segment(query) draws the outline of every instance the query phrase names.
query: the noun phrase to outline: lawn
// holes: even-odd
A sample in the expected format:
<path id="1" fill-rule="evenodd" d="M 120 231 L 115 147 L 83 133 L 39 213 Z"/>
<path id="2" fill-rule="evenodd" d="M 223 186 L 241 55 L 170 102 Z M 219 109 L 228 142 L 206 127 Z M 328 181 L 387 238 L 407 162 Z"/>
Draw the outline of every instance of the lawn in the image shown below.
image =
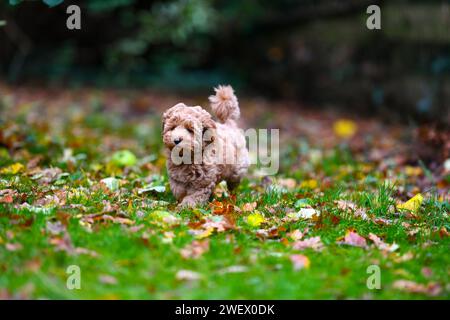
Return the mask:
<path id="1" fill-rule="evenodd" d="M 450 298 L 449 171 L 443 165 L 431 168 L 427 162 L 414 160 L 414 127 L 388 124 L 375 118 L 371 119 L 338 114 L 321 111 L 304 111 L 301 107 L 252 99 L 241 100 L 243 123 L 250 128 L 280 128 L 280 171 L 274 176 L 265 176 L 254 166 L 234 194 L 229 194 L 224 186 L 219 185 L 210 203 L 203 207 L 179 210 L 168 186 L 161 139 L 160 113 L 182 98 L 161 93 L 81 89 L 72 91 L 0 86 L 0 298 L 11 299 L 339 299 L 444 299 Z M 69 279 L 73 275 L 69 266 L 79 266 L 81 288 L 71 288 Z M 379 288 L 368 287 L 373 275 L 371 267 L 379 271 Z M 206 105 L 206 97 L 185 97 L 187 103 Z"/>

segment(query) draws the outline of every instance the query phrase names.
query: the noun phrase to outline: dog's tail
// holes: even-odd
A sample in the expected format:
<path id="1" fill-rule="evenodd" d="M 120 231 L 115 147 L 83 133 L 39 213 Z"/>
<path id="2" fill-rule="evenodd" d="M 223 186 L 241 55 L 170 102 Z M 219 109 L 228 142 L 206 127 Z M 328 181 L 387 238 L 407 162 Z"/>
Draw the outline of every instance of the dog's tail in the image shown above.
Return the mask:
<path id="1" fill-rule="evenodd" d="M 219 120 L 220 122 L 224 123 L 228 120 L 237 120 L 240 115 L 240 111 L 238 101 L 231 86 L 223 86 L 221 85 L 214 89 L 216 94 L 211 96 L 210 95 L 209 99 L 211 106 L 213 112 Z"/>

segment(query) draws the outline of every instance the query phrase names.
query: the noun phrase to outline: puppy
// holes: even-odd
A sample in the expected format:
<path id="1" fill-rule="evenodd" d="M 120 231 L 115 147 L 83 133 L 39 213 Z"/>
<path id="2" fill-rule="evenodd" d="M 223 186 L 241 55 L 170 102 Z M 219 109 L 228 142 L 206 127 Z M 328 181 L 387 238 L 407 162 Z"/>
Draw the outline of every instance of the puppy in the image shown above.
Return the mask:
<path id="1" fill-rule="evenodd" d="M 225 180 L 230 191 L 236 187 L 247 171 L 249 164 L 249 156 L 244 135 L 236 122 L 240 115 L 238 101 L 231 86 L 219 86 L 215 91 L 215 95 L 209 97 L 211 108 L 218 121 L 214 121 L 210 113 L 199 106 L 187 106 L 182 103 L 178 103 L 163 114 L 163 141 L 167 158 L 167 167 L 171 191 L 182 206 L 190 207 L 206 203 L 210 197 L 217 184 Z"/>

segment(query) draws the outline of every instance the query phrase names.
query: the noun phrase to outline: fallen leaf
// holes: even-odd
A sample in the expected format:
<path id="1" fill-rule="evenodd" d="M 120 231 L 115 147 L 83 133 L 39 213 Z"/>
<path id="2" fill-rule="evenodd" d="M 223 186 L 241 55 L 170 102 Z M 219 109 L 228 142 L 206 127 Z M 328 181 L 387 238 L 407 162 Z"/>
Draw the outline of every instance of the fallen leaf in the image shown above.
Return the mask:
<path id="1" fill-rule="evenodd" d="M 142 194 L 148 192 L 153 192 L 151 191 L 158 193 L 164 193 L 166 190 L 165 186 L 157 185 L 152 185 L 148 186 L 145 186 L 145 187 L 138 190 L 138 194 Z"/>
<path id="2" fill-rule="evenodd" d="M 8 251 L 18 251 L 23 249 L 23 246 L 19 243 L 7 243 L 6 242 L 5 247 Z"/>
<path id="3" fill-rule="evenodd" d="M 222 215 L 218 216 L 215 216 L 207 217 L 205 222 L 203 223 L 202 227 L 205 229 L 213 228 L 218 232 L 223 232 L 227 230 L 234 229 L 236 228 L 235 223 L 231 216 L 229 215 Z"/>
<path id="4" fill-rule="evenodd" d="M 391 245 L 387 244 L 381 240 L 378 236 L 372 233 L 369 234 L 369 239 L 373 241 L 376 247 L 381 250 L 388 252 L 393 252 L 399 248 L 399 246 L 398 245 L 394 243 Z"/>
<path id="5" fill-rule="evenodd" d="M 233 213 L 235 210 L 235 208 L 233 204 L 223 201 L 225 202 L 223 202 L 215 200 L 210 205 L 210 206 L 212 209 L 212 213 L 218 215 L 227 215 Z"/>
<path id="6" fill-rule="evenodd" d="M 401 210 L 405 210 L 409 211 L 413 213 L 417 212 L 421 205 L 423 201 L 423 197 L 421 193 L 419 193 L 404 203 L 397 205 L 397 209 Z"/>
<path id="7" fill-rule="evenodd" d="M 177 280 L 184 281 L 193 281 L 201 279 L 201 275 L 199 273 L 189 270 L 180 270 L 176 273 L 175 277 Z"/>
<path id="8" fill-rule="evenodd" d="M 315 216 L 319 216 L 320 214 L 320 212 L 312 208 L 301 208 L 298 212 L 294 212 L 288 213 L 287 217 L 294 219 L 310 219 L 314 217 Z"/>
<path id="9" fill-rule="evenodd" d="M 12 196 L 13 195 L 8 194 L 7 195 L 0 197 L 0 203 L 12 203 L 14 200 Z"/>
<path id="10" fill-rule="evenodd" d="M 365 210 L 359 207 L 354 203 L 350 201 L 344 200 L 339 200 L 334 203 L 336 203 L 338 208 L 343 211 L 352 213 L 355 216 L 365 220 L 369 220 L 369 218 Z"/>
<path id="11" fill-rule="evenodd" d="M 250 212 L 256 209 L 257 205 L 256 201 L 251 203 L 245 203 L 242 207 L 242 211 L 245 212 Z"/>
<path id="12" fill-rule="evenodd" d="M 113 191 L 115 191 L 119 189 L 119 179 L 112 177 L 107 177 L 109 178 L 105 178 L 100 181 L 102 183 L 110 190 Z"/>
<path id="13" fill-rule="evenodd" d="M 195 234 L 195 238 L 198 239 L 203 239 L 208 237 L 213 233 L 214 229 L 215 228 L 210 227 L 206 229 L 203 229 L 199 232 Z"/>
<path id="14" fill-rule="evenodd" d="M 324 246 L 319 235 L 315 237 L 312 237 L 307 239 L 295 242 L 292 245 L 294 250 L 304 250 L 309 248 L 314 250 L 317 251 L 322 251 L 324 248 Z"/>
<path id="15" fill-rule="evenodd" d="M 395 262 L 400 263 L 404 262 L 409 261 L 414 258 L 414 254 L 412 252 L 409 252 L 405 253 L 405 254 L 398 257 L 394 259 Z"/>
<path id="16" fill-rule="evenodd" d="M 304 268 L 309 268 L 310 264 L 310 262 L 309 258 L 301 254 L 294 254 L 290 256 L 290 259 L 293 264 L 294 270 L 298 271 Z"/>
<path id="17" fill-rule="evenodd" d="M 341 119 L 334 122 L 333 127 L 334 132 L 338 137 L 343 138 L 350 138 L 356 134 L 357 130 L 357 126 L 355 122 L 350 120 L 345 119 Z"/>
<path id="18" fill-rule="evenodd" d="M 19 163 L 15 163 L 11 165 L 3 168 L 0 170 L 0 174 L 16 174 L 20 172 L 23 172 L 25 168 L 23 164 Z"/>
<path id="19" fill-rule="evenodd" d="M 408 176 L 420 176 L 423 172 L 421 167 L 405 166 L 405 174 Z"/>
<path id="20" fill-rule="evenodd" d="M 51 168 L 47 168 L 42 170 L 36 171 L 38 170 L 33 170 L 34 175 L 30 179 L 37 180 L 39 183 L 47 185 L 57 180 L 61 177 L 62 173 L 62 169 L 55 167 Z"/>
<path id="21" fill-rule="evenodd" d="M 281 187 L 290 190 L 294 189 L 296 187 L 296 183 L 295 179 L 291 178 L 281 178 L 277 180 L 277 184 Z"/>
<path id="22" fill-rule="evenodd" d="M 298 209 L 301 208 L 306 207 L 310 207 L 311 205 L 311 200 L 307 198 L 303 199 L 299 199 L 295 202 L 294 207 Z"/>
<path id="23" fill-rule="evenodd" d="M 310 180 L 305 180 L 301 182 L 300 187 L 301 188 L 310 189 L 314 189 L 318 187 L 318 183 L 317 180 L 313 179 L 308 179 Z"/>
<path id="24" fill-rule="evenodd" d="M 361 247 L 365 248 L 367 246 L 366 239 L 361 236 L 355 232 L 351 230 L 348 230 L 345 236 L 343 242 L 342 240 L 341 244 L 345 244 L 353 246 Z"/>
<path id="25" fill-rule="evenodd" d="M 175 236 L 174 232 L 170 231 L 167 231 L 163 233 L 163 238 L 162 242 L 165 243 L 172 243 Z"/>
<path id="26" fill-rule="evenodd" d="M 421 273 L 425 276 L 423 277 L 430 278 L 431 278 L 433 274 L 432 269 L 429 267 L 424 267 L 421 269 Z"/>
<path id="27" fill-rule="evenodd" d="M 53 235 L 57 235 L 63 233 L 66 229 L 64 225 L 59 221 L 54 222 L 48 221 L 47 220 L 46 226 L 46 230 L 50 232 L 49 233 Z"/>
<path id="28" fill-rule="evenodd" d="M 396 280 L 392 285 L 393 288 L 402 291 L 410 293 L 416 293 L 423 294 L 431 296 L 437 296 L 442 292 L 442 288 L 438 283 L 432 282 L 429 283 L 425 285 L 426 284 L 420 284 L 412 281 L 406 280 Z"/>
<path id="29" fill-rule="evenodd" d="M 196 259 L 203 255 L 205 252 L 209 251 L 209 239 L 205 239 L 207 240 L 194 240 L 192 243 L 187 245 L 183 248 L 180 251 L 181 256 L 186 259 Z"/>
<path id="30" fill-rule="evenodd" d="M 297 229 L 293 231 L 288 234 L 288 235 L 292 240 L 296 241 L 302 239 L 304 237 L 304 233 Z"/>
<path id="31" fill-rule="evenodd" d="M 179 217 L 174 215 L 169 212 L 160 210 L 157 210 L 150 213 L 149 216 L 150 219 L 158 223 L 163 224 L 172 225 L 177 223 L 181 220 L 180 219 Z"/>
<path id="32" fill-rule="evenodd" d="M 218 271 L 219 274 L 236 273 L 241 273 L 246 272 L 248 271 L 248 267 L 239 265 L 233 265 L 235 266 L 230 266 L 222 269 Z"/>
<path id="33" fill-rule="evenodd" d="M 248 224 L 253 227 L 257 227 L 261 225 L 265 220 L 264 216 L 258 211 L 255 211 L 255 212 L 247 216 L 247 224 Z"/>
<path id="34" fill-rule="evenodd" d="M 100 275 L 99 278 L 99 282 L 103 283 L 104 284 L 109 284 L 113 285 L 117 284 L 117 279 L 114 277 L 110 275 Z"/>

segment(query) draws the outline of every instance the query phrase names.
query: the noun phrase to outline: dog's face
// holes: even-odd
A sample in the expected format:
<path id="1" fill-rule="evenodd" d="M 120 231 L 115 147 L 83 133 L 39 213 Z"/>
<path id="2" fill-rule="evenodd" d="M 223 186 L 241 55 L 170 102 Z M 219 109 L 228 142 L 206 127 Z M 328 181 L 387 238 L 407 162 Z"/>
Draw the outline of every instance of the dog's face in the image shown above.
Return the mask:
<path id="1" fill-rule="evenodd" d="M 211 129 L 215 129 L 216 126 L 210 114 L 199 106 L 191 107 L 180 103 L 167 110 L 163 115 L 163 126 L 162 130 L 163 138 L 163 143 L 170 151 L 176 146 L 178 146 L 184 150 L 189 150 L 191 151 L 203 149 L 205 145 L 204 140 L 205 133 Z M 207 140 L 212 141 L 214 137 L 212 137 Z"/>

